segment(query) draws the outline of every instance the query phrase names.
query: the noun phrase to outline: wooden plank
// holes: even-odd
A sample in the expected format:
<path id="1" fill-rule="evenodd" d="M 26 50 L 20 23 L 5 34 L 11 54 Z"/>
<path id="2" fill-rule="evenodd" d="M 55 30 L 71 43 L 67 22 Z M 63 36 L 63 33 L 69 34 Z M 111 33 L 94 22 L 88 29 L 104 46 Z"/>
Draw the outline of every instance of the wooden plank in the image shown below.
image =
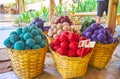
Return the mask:
<path id="1" fill-rule="evenodd" d="M 109 0 L 109 6 L 108 13 L 108 17 L 107 24 L 108 28 L 110 28 L 112 34 L 114 34 L 116 26 L 116 18 L 117 14 L 118 2 L 120 0 Z"/>

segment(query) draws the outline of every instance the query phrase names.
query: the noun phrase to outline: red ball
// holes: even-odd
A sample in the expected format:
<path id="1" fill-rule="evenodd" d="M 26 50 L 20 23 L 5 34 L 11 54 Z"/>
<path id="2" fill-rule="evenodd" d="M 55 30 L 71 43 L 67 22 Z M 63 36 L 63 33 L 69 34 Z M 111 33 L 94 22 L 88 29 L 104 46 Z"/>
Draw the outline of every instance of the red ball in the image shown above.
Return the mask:
<path id="1" fill-rule="evenodd" d="M 78 42 L 72 42 L 69 44 L 69 48 L 72 50 L 77 50 L 78 48 Z"/>
<path id="2" fill-rule="evenodd" d="M 68 40 L 71 42 L 76 41 L 75 36 L 76 35 L 72 32 L 70 32 L 68 36 Z"/>
<path id="3" fill-rule="evenodd" d="M 66 35 L 61 35 L 60 37 L 60 41 L 63 42 L 64 41 L 68 41 L 68 39 Z"/>
<path id="4" fill-rule="evenodd" d="M 58 45 L 56 46 L 54 46 L 54 50 L 57 51 L 58 47 L 59 48 L 61 47 Z"/>
<path id="5" fill-rule="evenodd" d="M 76 51 L 70 50 L 69 49 L 67 56 L 70 57 L 77 57 Z"/>
<path id="6" fill-rule="evenodd" d="M 81 40 L 85 40 L 88 39 L 84 36 L 81 36 L 80 39 Z"/>
<path id="7" fill-rule="evenodd" d="M 87 49 L 85 48 L 79 48 L 77 51 L 77 55 L 81 57 L 83 57 L 87 55 Z"/>
<path id="8" fill-rule="evenodd" d="M 60 39 L 56 38 L 57 39 L 54 39 L 53 43 L 56 45 L 60 45 L 61 41 L 60 43 Z"/>
<path id="9" fill-rule="evenodd" d="M 69 45 L 66 41 L 62 41 L 64 42 L 61 42 L 60 46 L 63 48 L 65 48 L 67 51 L 69 47 Z"/>
<path id="10" fill-rule="evenodd" d="M 57 49 L 57 52 L 61 55 L 66 56 L 67 54 L 67 50 L 64 49 L 60 47 L 60 48 Z"/>

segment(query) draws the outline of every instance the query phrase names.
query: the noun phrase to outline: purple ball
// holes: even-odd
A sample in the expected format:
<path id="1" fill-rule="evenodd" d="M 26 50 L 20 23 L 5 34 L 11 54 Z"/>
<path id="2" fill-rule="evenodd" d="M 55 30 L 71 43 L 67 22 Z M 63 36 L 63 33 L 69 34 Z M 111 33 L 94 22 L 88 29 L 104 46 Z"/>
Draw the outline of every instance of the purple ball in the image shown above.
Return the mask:
<path id="1" fill-rule="evenodd" d="M 92 33 L 90 32 L 86 32 L 86 34 L 85 34 L 87 38 L 90 38 L 91 40 Z"/>
<path id="2" fill-rule="evenodd" d="M 98 34 L 98 30 L 96 30 L 95 29 L 94 34 Z"/>
<path id="3" fill-rule="evenodd" d="M 90 27 L 89 27 L 85 29 L 87 30 L 85 31 L 89 32 L 93 32 L 94 30 Z"/>
<path id="4" fill-rule="evenodd" d="M 97 24 L 95 23 L 94 22 L 91 26 L 92 29 L 95 30 L 98 28 Z"/>
<path id="5" fill-rule="evenodd" d="M 97 44 L 99 41 L 98 39 L 92 39 L 92 41 L 96 41 Z"/>
<path id="6" fill-rule="evenodd" d="M 97 35 L 97 39 L 101 42 L 102 42 L 107 39 L 106 38 L 105 34 L 101 33 Z"/>
<path id="7" fill-rule="evenodd" d="M 97 34 L 93 34 L 91 38 L 93 39 L 97 39 Z"/>
<path id="8" fill-rule="evenodd" d="M 102 33 L 106 34 L 105 30 L 104 29 L 100 29 L 99 31 L 98 29 L 98 33 Z"/>

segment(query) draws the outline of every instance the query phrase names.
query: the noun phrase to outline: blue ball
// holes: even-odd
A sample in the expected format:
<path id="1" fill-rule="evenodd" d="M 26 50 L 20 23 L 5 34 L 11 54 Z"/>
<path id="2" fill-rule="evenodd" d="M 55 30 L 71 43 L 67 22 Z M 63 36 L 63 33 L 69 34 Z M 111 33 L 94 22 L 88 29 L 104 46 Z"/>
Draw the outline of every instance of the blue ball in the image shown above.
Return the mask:
<path id="1" fill-rule="evenodd" d="M 43 33 L 42 38 L 43 39 L 47 40 L 46 39 L 46 37 Z"/>
<path id="2" fill-rule="evenodd" d="M 10 47 L 12 43 L 10 41 L 10 37 L 8 37 L 8 38 L 4 40 L 4 45 Z"/>
<path id="3" fill-rule="evenodd" d="M 18 34 L 14 31 L 10 33 L 10 37 L 12 34 L 16 34 L 16 35 Z"/>
<path id="4" fill-rule="evenodd" d="M 25 50 L 30 50 L 31 48 L 29 46 L 25 46 Z"/>
<path id="5" fill-rule="evenodd" d="M 41 44 L 40 43 L 42 39 L 43 38 L 39 35 L 37 36 L 35 36 L 34 39 L 37 44 Z"/>
<path id="6" fill-rule="evenodd" d="M 42 31 L 43 32 L 41 29 L 38 29 L 40 35 L 42 35 Z"/>
<path id="7" fill-rule="evenodd" d="M 22 32 L 22 28 L 19 28 L 16 30 L 17 34 L 21 34 Z"/>
<path id="8" fill-rule="evenodd" d="M 24 34 L 23 38 L 26 40 L 33 37 L 34 36 L 30 33 L 28 32 Z"/>
<path id="9" fill-rule="evenodd" d="M 39 35 L 39 31 L 35 29 L 32 29 L 31 32 L 34 36 Z"/>
<path id="10" fill-rule="evenodd" d="M 46 40 L 42 39 L 41 43 L 40 44 L 40 45 L 42 48 L 46 46 Z"/>
<path id="11" fill-rule="evenodd" d="M 35 44 L 35 40 L 31 38 L 30 38 L 28 39 L 27 39 L 25 44 L 29 46 L 30 47 L 34 46 Z"/>
<path id="12" fill-rule="evenodd" d="M 22 41 L 17 41 L 14 45 L 14 49 L 17 50 L 23 50 L 25 46 L 24 42 Z"/>
<path id="13" fill-rule="evenodd" d="M 22 33 L 30 32 L 31 31 L 29 27 L 26 27 L 22 28 Z"/>
<path id="14" fill-rule="evenodd" d="M 23 40 L 25 38 L 23 36 L 25 35 L 23 33 L 18 36 Z"/>
<path id="15" fill-rule="evenodd" d="M 38 46 L 37 44 L 33 46 L 32 49 L 37 49 L 41 48 L 39 44 Z"/>
<path id="16" fill-rule="evenodd" d="M 31 25 L 30 26 L 31 31 L 33 29 L 38 29 L 38 28 L 35 24 L 33 24 Z"/>
<path id="17" fill-rule="evenodd" d="M 16 41 L 20 40 L 19 36 L 15 34 L 11 34 L 10 37 L 10 41 L 13 43 L 18 42 Z"/>

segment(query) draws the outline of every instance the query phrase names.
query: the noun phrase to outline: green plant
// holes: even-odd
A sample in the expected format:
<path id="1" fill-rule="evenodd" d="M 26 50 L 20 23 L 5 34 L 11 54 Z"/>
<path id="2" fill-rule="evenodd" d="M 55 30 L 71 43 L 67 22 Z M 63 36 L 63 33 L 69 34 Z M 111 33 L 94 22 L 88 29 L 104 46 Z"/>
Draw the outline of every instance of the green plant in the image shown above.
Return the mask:
<path id="1" fill-rule="evenodd" d="M 118 12 L 116 13 L 120 14 L 120 2 L 119 0 L 118 7 Z"/>
<path id="2" fill-rule="evenodd" d="M 78 5 L 72 4 L 71 8 L 72 6 L 72 8 L 68 11 L 77 13 L 82 12 L 91 12 L 95 10 L 96 8 L 97 1 L 95 0 L 83 0 L 85 1 L 81 0 L 76 4 Z"/>
<path id="3" fill-rule="evenodd" d="M 47 21 L 48 21 L 49 13 L 49 8 L 48 8 L 44 6 L 45 7 L 41 8 L 40 13 L 42 18 L 43 18 Z"/>
<path id="4" fill-rule="evenodd" d="M 55 7 L 55 10 L 56 14 L 60 15 L 64 15 L 66 12 L 66 7 L 61 6 L 63 5 L 59 5 Z"/>

